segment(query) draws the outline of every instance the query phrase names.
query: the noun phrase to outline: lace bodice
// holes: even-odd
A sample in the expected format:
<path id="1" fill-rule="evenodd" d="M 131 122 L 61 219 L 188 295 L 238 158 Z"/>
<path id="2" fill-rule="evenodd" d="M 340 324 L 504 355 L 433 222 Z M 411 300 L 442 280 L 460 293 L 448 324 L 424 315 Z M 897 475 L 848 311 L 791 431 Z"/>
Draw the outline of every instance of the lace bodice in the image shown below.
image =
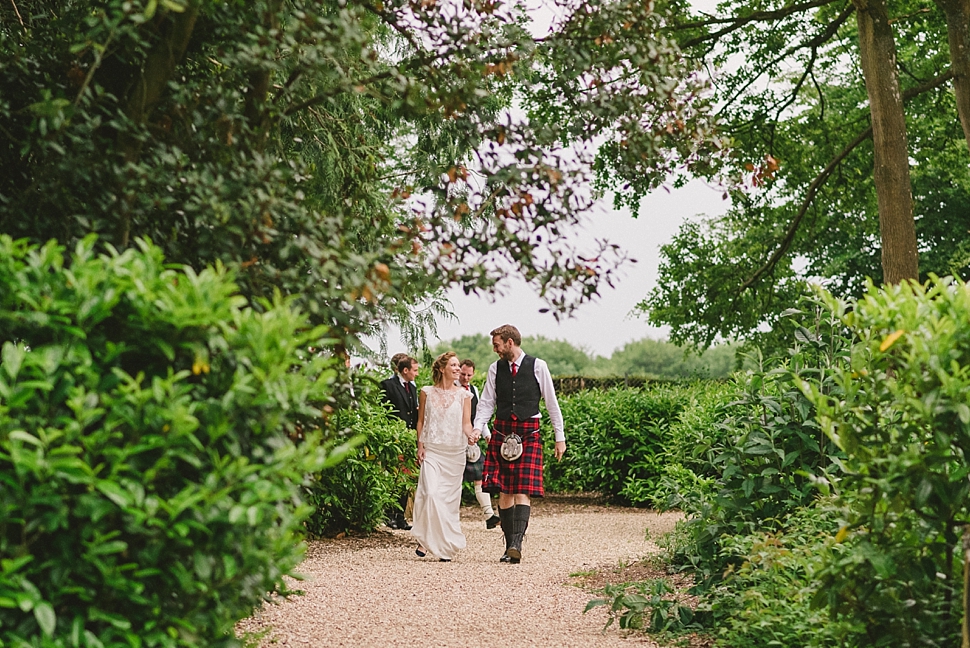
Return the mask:
<path id="1" fill-rule="evenodd" d="M 470 399 L 471 395 L 466 389 L 454 389 L 450 390 L 442 389 L 432 386 L 424 386 L 421 391 L 426 395 L 422 434 L 422 442 L 426 445 L 436 445 L 452 447 L 462 447 L 468 444 L 463 432 L 463 408 L 465 400 Z"/>

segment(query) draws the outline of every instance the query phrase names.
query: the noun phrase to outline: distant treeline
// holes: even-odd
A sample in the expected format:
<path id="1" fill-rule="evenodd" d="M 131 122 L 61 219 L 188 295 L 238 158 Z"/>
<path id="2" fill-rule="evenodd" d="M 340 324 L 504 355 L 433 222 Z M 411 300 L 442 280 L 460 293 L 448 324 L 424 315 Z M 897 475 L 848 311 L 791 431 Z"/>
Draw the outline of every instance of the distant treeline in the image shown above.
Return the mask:
<path id="1" fill-rule="evenodd" d="M 634 376 L 664 379 L 704 378 L 724 378 L 737 368 L 737 345 L 727 344 L 713 347 L 701 354 L 689 352 L 668 342 L 647 338 L 629 343 L 617 350 L 608 358 L 597 356 L 564 340 L 549 339 L 543 336 L 523 337 L 522 347 L 527 353 L 546 360 L 553 376 L 614 377 Z M 462 358 L 471 358 L 482 372 L 496 359 L 487 335 L 467 335 L 457 339 L 443 341 L 430 351 L 433 356 L 452 349 Z"/>

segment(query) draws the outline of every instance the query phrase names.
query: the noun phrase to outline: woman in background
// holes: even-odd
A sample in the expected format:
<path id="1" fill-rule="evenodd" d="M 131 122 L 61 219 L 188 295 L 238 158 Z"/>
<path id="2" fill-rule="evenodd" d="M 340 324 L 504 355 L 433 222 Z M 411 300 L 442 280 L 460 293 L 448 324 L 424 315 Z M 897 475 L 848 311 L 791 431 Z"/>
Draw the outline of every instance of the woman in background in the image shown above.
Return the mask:
<path id="1" fill-rule="evenodd" d="M 455 352 L 447 352 L 439 356 L 432 365 L 432 386 L 426 386 L 420 391 L 417 430 L 417 455 L 420 471 L 413 509 L 412 533 L 419 543 L 416 554 L 423 557 L 429 552 L 444 562 L 450 561 L 466 544 L 459 519 L 466 446 L 477 442 L 478 435 L 473 430 L 471 420 L 471 394 L 456 384 L 460 373 L 460 362 Z"/>

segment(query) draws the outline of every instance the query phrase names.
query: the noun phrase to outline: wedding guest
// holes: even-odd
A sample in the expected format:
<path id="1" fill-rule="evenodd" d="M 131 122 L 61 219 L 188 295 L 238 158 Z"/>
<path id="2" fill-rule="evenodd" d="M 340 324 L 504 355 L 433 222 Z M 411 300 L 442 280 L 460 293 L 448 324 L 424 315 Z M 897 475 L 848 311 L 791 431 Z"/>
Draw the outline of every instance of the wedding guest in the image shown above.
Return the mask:
<path id="1" fill-rule="evenodd" d="M 417 424 L 417 395 L 414 381 L 420 368 L 417 360 L 405 354 L 397 354 L 396 373 L 380 383 L 385 399 L 392 407 L 391 414 L 404 421 L 409 429 L 415 429 Z M 405 513 L 410 494 L 406 488 L 402 493 L 398 494 L 398 504 L 388 512 L 387 525 L 393 529 L 410 530 L 411 526 L 406 522 Z"/>

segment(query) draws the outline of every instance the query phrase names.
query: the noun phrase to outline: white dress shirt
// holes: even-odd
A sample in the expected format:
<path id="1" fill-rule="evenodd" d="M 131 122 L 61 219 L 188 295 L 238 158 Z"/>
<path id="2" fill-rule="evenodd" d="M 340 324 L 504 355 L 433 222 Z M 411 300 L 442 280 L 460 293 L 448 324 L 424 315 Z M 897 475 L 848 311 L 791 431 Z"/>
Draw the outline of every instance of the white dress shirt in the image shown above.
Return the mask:
<path id="1" fill-rule="evenodd" d="M 556 396 L 553 381 L 546 362 L 536 357 L 534 368 L 535 377 L 539 385 L 541 396 L 545 403 L 555 435 L 555 441 L 565 441 L 564 427 L 562 415 Z M 473 427 L 478 430 L 483 430 L 495 411 L 495 390 L 496 370 L 498 362 L 508 362 L 501 359 L 489 365 L 484 390 L 480 398 Z M 515 360 L 508 365 L 515 364 L 517 371 L 525 354 L 520 348 L 519 354 Z M 534 418 L 539 419 L 542 414 L 536 414 Z"/>

